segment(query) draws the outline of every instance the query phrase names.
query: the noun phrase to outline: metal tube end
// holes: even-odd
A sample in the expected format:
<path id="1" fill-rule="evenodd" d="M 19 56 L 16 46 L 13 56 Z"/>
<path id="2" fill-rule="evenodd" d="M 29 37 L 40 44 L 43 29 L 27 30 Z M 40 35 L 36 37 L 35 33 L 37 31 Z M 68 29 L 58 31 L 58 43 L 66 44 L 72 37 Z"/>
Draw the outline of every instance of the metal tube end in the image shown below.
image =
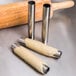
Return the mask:
<path id="1" fill-rule="evenodd" d="M 54 54 L 54 58 L 56 59 L 59 59 L 61 57 L 62 53 L 63 52 L 59 50 L 57 54 Z"/>
<path id="2" fill-rule="evenodd" d="M 36 3 L 34 2 L 36 1 L 29 1 L 28 4 L 32 4 L 31 5 Z"/>
<path id="3" fill-rule="evenodd" d="M 43 64 L 43 74 L 47 74 L 50 69 L 47 65 Z"/>
<path id="4" fill-rule="evenodd" d="M 26 46 L 25 42 L 23 38 L 20 39 L 19 38 L 17 42 L 24 46 Z"/>
<path id="5" fill-rule="evenodd" d="M 44 4 L 43 7 L 47 7 L 46 8 L 50 7 L 50 4 Z"/>
<path id="6" fill-rule="evenodd" d="M 19 43 L 23 43 L 24 45 L 24 38 L 23 40 L 22 38 L 18 40 Z"/>
<path id="7" fill-rule="evenodd" d="M 19 44 L 17 43 L 15 43 L 11 45 L 12 50 L 13 49 L 19 46 Z"/>

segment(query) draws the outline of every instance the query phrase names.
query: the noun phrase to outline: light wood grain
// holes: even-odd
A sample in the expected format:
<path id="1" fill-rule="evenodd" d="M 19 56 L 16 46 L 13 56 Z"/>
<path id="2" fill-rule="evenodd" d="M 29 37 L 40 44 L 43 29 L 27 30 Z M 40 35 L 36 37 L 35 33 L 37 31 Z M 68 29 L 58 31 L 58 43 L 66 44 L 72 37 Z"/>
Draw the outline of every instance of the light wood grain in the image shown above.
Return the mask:
<path id="1" fill-rule="evenodd" d="M 24 1 L 22 2 L 14 3 L 5 5 L 1 5 L 0 8 L 0 29 L 10 27 L 19 25 L 24 24 L 26 24 L 28 21 L 28 1 Z M 36 0 L 36 15 L 35 13 L 36 17 L 35 19 L 37 19 L 34 21 L 38 21 L 42 20 L 42 15 L 43 5 L 44 3 L 48 3 L 51 4 L 51 18 L 53 15 L 53 11 L 60 9 L 69 8 L 73 6 L 74 6 L 74 2 L 72 1 L 68 1 L 57 3 L 51 3 L 50 0 Z"/>

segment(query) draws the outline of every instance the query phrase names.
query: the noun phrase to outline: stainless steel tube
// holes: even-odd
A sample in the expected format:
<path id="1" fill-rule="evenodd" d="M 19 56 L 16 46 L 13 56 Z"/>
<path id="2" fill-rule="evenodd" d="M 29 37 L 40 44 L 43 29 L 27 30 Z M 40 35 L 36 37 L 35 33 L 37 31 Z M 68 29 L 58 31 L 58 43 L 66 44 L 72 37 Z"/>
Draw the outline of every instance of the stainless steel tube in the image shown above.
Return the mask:
<path id="1" fill-rule="evenodd" d="M 50 13 L 50 4 L 44 4 L 43 7 L 43 16 L 42 29 L 42 43 L 43 41 L 46 45 L 48 41 L 49 29 L 49 25 Z"/>
<path id="2" fill-rule="evenodd" d="M 28 4 L 28 34 L 29 38 L 30 38 L 34 39 L 35 37 L 35 1 L 29 1 Z"/>

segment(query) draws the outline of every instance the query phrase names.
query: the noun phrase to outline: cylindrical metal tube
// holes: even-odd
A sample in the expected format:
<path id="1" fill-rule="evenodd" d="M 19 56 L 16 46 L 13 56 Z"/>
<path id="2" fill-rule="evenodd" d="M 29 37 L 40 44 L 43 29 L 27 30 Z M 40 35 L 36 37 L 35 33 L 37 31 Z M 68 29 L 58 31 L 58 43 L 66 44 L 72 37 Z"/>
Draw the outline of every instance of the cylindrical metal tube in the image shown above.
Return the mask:
<path id="1" fill-rule="evenodd" d="M 48 41 L 49 29 L 49 25 L 50 13 L 50 4 L 44 4 L 43 7 L 43 16 L 42 29 L 42 43 L 43 41 L 46 45 Z"/>
<path id="2" fill-rule="evenodd" d="M 30 51 L 26 48 L 23 47 L 23 46 L 15 44 L 12 45 L 13 52 L 21 58 L 27 63 L 30 65 L 39 72 L 43 74 L 46 74 L 49 70 L 49 68 L 47 64 L 39 58 L 33 54 L 30 52 L 32 51 Z"/>
<path id="3" fill-rule="evenodd" d="M 35 1 L 29 1 L 28 4 L 28 32 L 29 38 L 30 38 L 34 39 L 35 37 Z"/>

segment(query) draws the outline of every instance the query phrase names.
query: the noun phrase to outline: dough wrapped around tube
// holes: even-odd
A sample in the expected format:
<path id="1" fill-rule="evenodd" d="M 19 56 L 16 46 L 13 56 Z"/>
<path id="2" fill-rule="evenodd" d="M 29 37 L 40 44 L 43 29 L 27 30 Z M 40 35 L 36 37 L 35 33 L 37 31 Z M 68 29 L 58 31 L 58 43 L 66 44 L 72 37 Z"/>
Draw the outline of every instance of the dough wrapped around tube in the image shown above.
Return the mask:
<path id="1" fill-rule="evenodd" d="M 49 68 L 47 64 L 39 58 L 35 56 L 35 55 L 30 52 L 31 51 L 26 48 L 18 44 L 13 44 L 12 46 L 13 52 L 21 58 L 27 63 L 33 67 L 35 69 L 42 74 L 46 74 L 49 70 Z"/>
<path id="2" fill-rule="evenodd" d="M 55 58 L 56 59 L 60 58 L 62 54 L 62 51 L 59 50 L 53 47 L 46 45 L 39 41 L 30 39 L 28 38 L 24 38 L 26 39 L 19 39 L 18 42 L 21 43 L 22 43 L 27 47 L 33 50 L 34 51 L 46 56 Z"/>

